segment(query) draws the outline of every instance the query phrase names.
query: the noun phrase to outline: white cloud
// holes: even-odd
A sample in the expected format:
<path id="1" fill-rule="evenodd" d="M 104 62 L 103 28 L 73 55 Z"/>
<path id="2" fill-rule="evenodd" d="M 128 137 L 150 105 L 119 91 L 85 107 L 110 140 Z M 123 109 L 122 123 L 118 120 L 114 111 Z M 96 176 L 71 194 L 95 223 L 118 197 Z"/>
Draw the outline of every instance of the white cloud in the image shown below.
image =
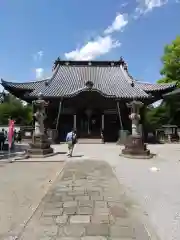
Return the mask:
<path id="1" fill-rule="evenodd" d="M 43 77 L 44 69 L 42 68 L 36 68 L 35 71 L 36 75 L 36 79 L 39 80 L 41 80 Z"/>
<path id="2" fill-rule="evenodd" d="M 70 52 L 66 52 L 65 55 L 66 59 L 75 60 L 91 60 L 108 53 L 113 49 L 118 47 L 122 44 L 117 40 L 112 37 L 113 33 L 119 31 L 117 32 L 123 31 L 125 26 L 129 23 L 128 16 L 127 14 L 119 13 L 118 13 L 116 17 L 110 26 L 107 27 L 103 33 L 103 35 L 99 35 L 95 40 L 91 40 L 81 47 L 79 47 L 74 50 Z M 151 11 L 155 8 L 159 8 L 168 3 L 171 0 L 135 0 L 137 4 L 137 6 L 133 12 L 131 16 L 135 19 L 139 18 L 142 15 L 146 14 L 146 13 Z M 126 2 L 121 5 L 121 8 L 126 6 L 127 4 Z M 180 1 L 180 0 L 172 0 L 175 1 Z"/>
<path id="3" fill-rule="evenodd" d="M 40 59 L 42 58 L 44 54 L 43 51 L 39 51 L 38 53 L 37 51 L 37 55 L 38 55 Z"/>
<path id="4" fill-rule="evenodd" d="M 37 61 L 35 62 L 39 61 L 38 62 L 41 61 L 44 54 L 44 52 L 43 51 L 39 51 L 33 55 L 34 61 Z"/>
<path id="5" fill-rule="evenodd" d="M 122 8 L 126 7 L 129 3 L 127 2 L 125 2 L 121 4 L 120 7 Z"/>
<path id="6" fill-rule="evenodd" d="M 101 56 L 108 53 L 113 49 L 119 47 L 120 47 L 121 43 L 117 40 L 112 37 L 112 33 L 116 31 L 122 31 L 124 28 L 128 23 L 127 14 L 122 14 L 118 13 L 115 19 L 111 25 L 107 28 L 105 30 L 102 35 L 97 36 L 94 40 L 91 40 L 81 47 L 77 48 L 74 50 L 70 52 L 65 53 L 65 55 L 66 59 L 77 60 L 91 60 Z M 124 3 L 124 7 L 125 5 L 127 3 Z"/>
<path id="7" fill-rule="evenodd" d="M 104 32 L 106 34 L 110 34 L 116 31 L 123 31 L 124 27 L 128 24 L 128 18 L 127 14 L 122 14 L 118 13 L 118 14 L 113 22 Z"/>
<path id="8" fill-rule="evenodd" d="M 145 0 L 145 3 L 146 11 L 150 11 L 154 8 L 157 8 L 162 6 L 168 3 L 168 0 Z"/>
<path id="9" fill-rule="evenodd" d="M 109 52 L 113 49 L 118 47 L 121 45 L 119 41 L 115 40 L 109 35 L 108 36 L 102 37 L 101 36 L 97 37 L 97 39 L 93 41 L 90 41 L 86 44 L 80 48 L 78 48 L 75 50 L 68 53 L 65 53 L 65 57 L 68 59 L 75 60 L 91 60 L 96 58 Z"/>
<path id="10" fill-rule="evenodd" d="M 136 0 L 138 4 L 137 8 L 135 10 L 135 18 L 138 18 L 140 15 L 145 14 L 148 12 L 152 11 L 155 8 L 159 8 L 168 3 L 169 0 Z"/>

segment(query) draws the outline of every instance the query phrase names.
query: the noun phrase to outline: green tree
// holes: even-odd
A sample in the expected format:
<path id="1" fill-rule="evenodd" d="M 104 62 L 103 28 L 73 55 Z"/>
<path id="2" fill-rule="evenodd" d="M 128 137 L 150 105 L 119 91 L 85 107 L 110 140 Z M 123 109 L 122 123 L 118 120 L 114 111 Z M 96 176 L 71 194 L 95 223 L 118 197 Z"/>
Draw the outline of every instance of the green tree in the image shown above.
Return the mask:
<path id="1" fill-rule="evenodd" d="M 28 105 L 24 106 L 21 101 L 10 94 L 5 94 L 3 98 L 3 102 L 0 105 L 0 124 L 8 124 L 8 120 L 10 116 L 15 120 L 17 124 L 30 124 L 32 120 L 32 109 L 30 105 Z"/>
<path id="2" fill-rule="evenodd" d="M 159 128 L 163 125 L 168 124 L 174 124 L 179 125 L 180 121 L 180 113 L 179 115 L 180 109 L 180 100 L 178 96 L 173 96 L 164 100 L 163 104 L 156 108 L 152 108 L 147 110 L 146 117 L 146 125 L 151 129 L 155 129 Z M 161 76 L 162 74 L 162 79 L 161 79 L 156 82 L 161 83 L 169 83 L 176 82 L 178 87 L 180 87 L 180 36 L 177 36 L 175 40 L 173 40 L 171 44 L 166 45 L 164 49 L 164 53 L 161 59 L 163 66 L 160 72 Z"/>
<path id="3" fill-rule="evenodd" d="M 180 35 L 176 37 L 176 38 L 172 43 L 165 46 L 164 50 L 164 54 L 161 59 L 162 63 L 163 63 L 163 67 L 160 72 L 162 76 L 162 79 L 158 80 L 158 83 L 170 83 L 174 81 L 178 82 L 177 83 L 177 86 L 180 87 Z"/>
<path id="4" fill-rule="evenodd" d="M 149 108 L 147 109 L 145 117 L 145 121 L 146 129 L 149 129 L 147 130 L 152 131 L 159 128 L 163 125 L 168 124 L 170 124 L 169 113 L 169 107 L 165 104 L 167 103 L 164 103 L 158 107 L 154 108 L 155 107 Z"/>

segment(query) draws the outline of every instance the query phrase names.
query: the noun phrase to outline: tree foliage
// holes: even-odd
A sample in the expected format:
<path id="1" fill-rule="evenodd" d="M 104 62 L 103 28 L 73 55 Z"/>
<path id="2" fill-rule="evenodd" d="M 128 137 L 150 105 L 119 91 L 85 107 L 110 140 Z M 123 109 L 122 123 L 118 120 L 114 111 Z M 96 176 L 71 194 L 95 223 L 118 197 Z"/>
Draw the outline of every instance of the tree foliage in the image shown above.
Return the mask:
<path id="1" fill-rule="evenodd" d="M 9 117 L 11 117 L 15 120 L 17 124 L 30 124 L 32 120 L 32 109 L 30 105 L 23 105 L 21 101 L 10 94 L 4 94 L 2 102 L 0 105 L 0 124 L 4 124 L 7 125 Z"/>
<path id="2" fill-rule="evenodd" d="M 169 123 L 168 114 L 169 109 L 167 107 L 165 103 L 162 104 L 162 105 L 156 108 L 148 108 L 146 112 L 145 121 L 146 129 L 149 129 L 147 130 L 152 131 L 161 127 L 161 126 L 166 124 Z"/>
<path id="3" fill-rule="evenodd" d="M 164 54 L 161 60 L 163 64 L 163 67 L 160 72 L 162 76 L 162 79 L 161 79 L 157 82 L 162 83 L 170 83 L 176 81 L 179 88 L 180 86 L 180 36 L 177 36 L 175 40 L 170 44 L 165 46 L 164 50 Z"/>
<path id="4" fill-rule="evenodd" d="M 172 124 L 179 125 L 180 123 L 180 97 L 178 96 L 172 96 L 172 97 L 164 100 L 163 104 L 156 108 L 150 109 L 147 111 L 146 118 L 146 124 L 151 127 L 151 128 L 156 129 L 160 127 L 165 124 Z M 163 66 L 160 72 L 162 76 L 162 79 L 161 79 L 156 82 L 161 83 L 169 83 L 176 82 L 178 88 L 179 86 L 180 88 L 180 36 L 177 36 L 175 40 L 170 44 L 165 46 L 164 51 L 164 53 L 161 59 Z"/>

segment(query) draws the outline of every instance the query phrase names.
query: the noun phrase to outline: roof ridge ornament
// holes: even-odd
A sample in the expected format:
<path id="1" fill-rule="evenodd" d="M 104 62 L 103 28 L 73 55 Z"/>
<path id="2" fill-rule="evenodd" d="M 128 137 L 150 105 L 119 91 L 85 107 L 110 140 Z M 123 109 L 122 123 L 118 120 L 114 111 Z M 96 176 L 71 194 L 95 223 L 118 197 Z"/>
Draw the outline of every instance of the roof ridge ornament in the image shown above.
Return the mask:
<path id="1" fill-rule="evenodd" d="M 126 62 L 125 61 L 121 55 L 119 62 L 120 64 L 124 69 L 124 70 L 128 71 L 128 66 Z"/>
<path id="2" fill-rule="evenodd" d="M 119 61 L 120 63 L 120 64 L 127 73 L 128 75 L 131 79 L 131 83 L 130 83 L 132 87 L 136 86 L 134 84 L 133 77 L 129 74 L 128 69 L 128 65 L 124 60 L 122 56 L 121 56 Z"/>
<path id="3" fill-rule="evenodd" d="M 94 83 L 91 81 L 87 81 L 85 84 L 85 85 L 90 91 L 93 87 Z"/>
<path id="4" fill-rule="evenodd" d="M 53 72 L 56 68 L 58 64 L 61 60 L 59 56 L 54 62 L 52 69 Z"/>

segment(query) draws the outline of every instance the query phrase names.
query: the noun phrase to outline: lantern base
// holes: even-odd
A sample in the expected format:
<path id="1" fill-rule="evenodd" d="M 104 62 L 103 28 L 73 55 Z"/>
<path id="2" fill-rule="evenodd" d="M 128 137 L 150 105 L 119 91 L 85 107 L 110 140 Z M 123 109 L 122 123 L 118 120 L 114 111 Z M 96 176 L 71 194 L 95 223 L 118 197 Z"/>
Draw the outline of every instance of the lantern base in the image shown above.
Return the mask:
<path id="1" fill-rule="evenodd" d="M 132 135 L 128 137 L 126 143 L 125 142 L 125 147 L 126 148 L 122 149 L 121 156 L 123 156 L 129 158 L 135 158 L 148 159 L 153 157 L 153 154 L 150 153 L 150 150 L 148 150 L 146 145 L 143 140 L 141 136 L 132 136 Z"/>
<path id="2" fill-rule="evenodd" d="M 30 146 L 30 147 L 27 151 L 27 155 L 30 157 L 46 157 L 54 155 L 54 151 L 52 147 L 51 149 L 50 142 L 45 134 L 44 135 L 34 136 L 33 138 L 33 142 L 29 144 Z"/>

